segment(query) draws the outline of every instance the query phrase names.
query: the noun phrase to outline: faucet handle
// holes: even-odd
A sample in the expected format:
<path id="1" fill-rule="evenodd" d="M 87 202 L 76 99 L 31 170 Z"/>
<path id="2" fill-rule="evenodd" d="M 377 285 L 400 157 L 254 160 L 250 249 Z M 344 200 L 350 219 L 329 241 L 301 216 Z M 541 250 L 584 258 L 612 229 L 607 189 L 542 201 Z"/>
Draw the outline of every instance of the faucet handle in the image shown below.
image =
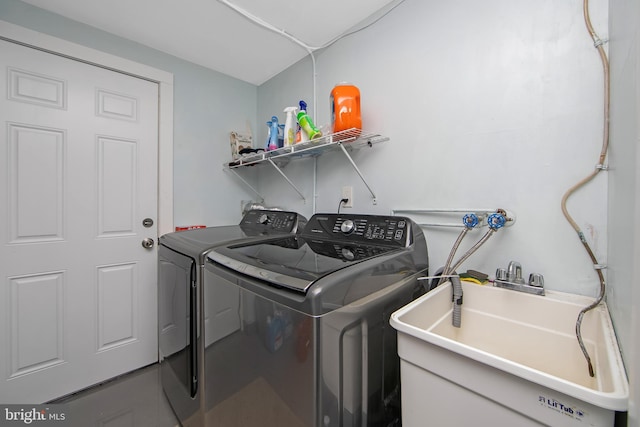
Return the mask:
<path id="1" fill-rule="evenodd" d="M 544 279 L 542 274 L 538 273 L 531 273 L 529 276 L 529 280 L 528 284 L 531 286 L 540 287 L 544 287 Z"/>

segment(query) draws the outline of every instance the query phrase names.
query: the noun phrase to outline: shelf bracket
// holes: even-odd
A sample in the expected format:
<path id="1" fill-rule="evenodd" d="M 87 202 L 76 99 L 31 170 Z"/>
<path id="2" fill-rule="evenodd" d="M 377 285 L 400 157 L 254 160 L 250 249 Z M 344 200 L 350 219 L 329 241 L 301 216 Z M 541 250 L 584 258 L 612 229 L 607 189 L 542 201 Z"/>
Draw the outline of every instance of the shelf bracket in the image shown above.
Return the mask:
<path id="1" fill-rule="evenodd" d="M 273 161 L 270 157 L 267 160 L 281 175 L 289 184 L 300 196 L 306 204 L 306 200 L 303 194 L 293 183 L 282 171 Z"/>
<path id="2" fill-rule="evenodd" d="M 344 144 L 338 143 L 338 145 L 341 149 L 344 154 L 349 161 L 356 172 L 359 176 L 362 181 L 369 191 L 372 197 L 374 206 L 376 203 L 377 205 L 377 199 L 376 195 L 372 189 L 369 185 L 359 169 L 343 145 Z"/>
<path id="3" fill-rule="evenodd" d="M 257 195 L 261 200 L 261 202 L 264 202 L 264 197 L 247 181 L 243 178 L 241 176 L 235 169 L 227 169 L 234 173 L 235 176 L 239 179 Z"/>

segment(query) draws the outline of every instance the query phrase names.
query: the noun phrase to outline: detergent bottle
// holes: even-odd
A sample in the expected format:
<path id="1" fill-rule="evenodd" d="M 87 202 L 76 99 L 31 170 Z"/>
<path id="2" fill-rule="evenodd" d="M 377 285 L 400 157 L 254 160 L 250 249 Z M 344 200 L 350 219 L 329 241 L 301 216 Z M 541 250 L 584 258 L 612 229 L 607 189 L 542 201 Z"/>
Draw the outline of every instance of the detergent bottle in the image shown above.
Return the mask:
<path id="1" fill-rule="evenodd" d="M 302 129 L 302 132 L 306 132 L 310 140 L 321 137 L 322 133 L 316 128 L 312 120 L 309 116 L 306 111 L 307 104 L 302 99 L 299 103 L 300 107 L 300 110 L 297 114 L 297 119 Z"/>
<path id="2" fill-rule="evenodd" d="M 285 147 L 293 145 L 296 141 L 296 124 L 295 120 L 294 115 L 298 107 L 293 107 L 288 107 L 284 109 L 286 116 L 284 131 L 284 140 L 283 144 Z"/>
<path id="3" fill-rule="evenodd" d="M 346 83 L 338 83 L 332 90 L 330 96 L 331 118 L 332 132 L 334 133 L 354 128 L 354 129 L 362 130 L 362 124 L 360 106 L 360 94 L 359 90 L 356 86 Z"/>

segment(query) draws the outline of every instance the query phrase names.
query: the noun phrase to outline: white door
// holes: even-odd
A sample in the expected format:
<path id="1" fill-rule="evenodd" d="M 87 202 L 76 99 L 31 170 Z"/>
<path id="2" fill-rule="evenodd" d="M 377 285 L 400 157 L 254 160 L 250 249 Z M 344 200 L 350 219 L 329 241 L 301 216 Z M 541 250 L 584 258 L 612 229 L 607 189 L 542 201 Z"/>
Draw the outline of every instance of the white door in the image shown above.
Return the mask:
<path id="1" fill-rule="evenodd" d="M 144 238 L 156 238 L 157 194 L 158 84 L 0 40 L 0 243 L 0 403 L 31 403 L 44 402 L 153 362 L 157 361 L 156 248 L 146 249 L 140 244 Z M 155 223 L 149 227 L 142 226 L 146 217 Z"/>

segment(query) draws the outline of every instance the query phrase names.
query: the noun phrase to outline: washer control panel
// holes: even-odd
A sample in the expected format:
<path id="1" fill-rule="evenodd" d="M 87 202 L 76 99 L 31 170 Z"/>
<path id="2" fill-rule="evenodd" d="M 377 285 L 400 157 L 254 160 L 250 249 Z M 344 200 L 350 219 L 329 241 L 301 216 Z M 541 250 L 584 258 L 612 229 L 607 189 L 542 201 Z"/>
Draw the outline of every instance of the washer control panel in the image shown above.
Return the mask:
<path id="1" fill-rule="evenodd" d="M 405 247 L 411 244 L 412 222 L 408 218 L 391 216 L 341 214 L 316 214 L 310 219 L 303 232 L 303 236 L 315 239 L 355 242 L 371 244 L 391 245 L 401 247 Z"/>
<path id="2" fill-rule="evenodd" d="M 291 233 L 297 231 L 303 227 L 306 221 L 302 216 L 294 212 L 266 210 L 251 210 L 246 213 L 240 224 L 245 229 L 249 229 L 257 231 L 274 231 Z"/>
<path id="3" fill-rule="evenodd" d="M 322 240 L 308 240 L 306 242 L 312 250 L 316 253 L 335 258 L 342 259 L 346 261 L 358 261 L 376 256 L 396 249 L 392 246 L 386 245 L 365 245 L 352 243 L 324 241 Z"/>

